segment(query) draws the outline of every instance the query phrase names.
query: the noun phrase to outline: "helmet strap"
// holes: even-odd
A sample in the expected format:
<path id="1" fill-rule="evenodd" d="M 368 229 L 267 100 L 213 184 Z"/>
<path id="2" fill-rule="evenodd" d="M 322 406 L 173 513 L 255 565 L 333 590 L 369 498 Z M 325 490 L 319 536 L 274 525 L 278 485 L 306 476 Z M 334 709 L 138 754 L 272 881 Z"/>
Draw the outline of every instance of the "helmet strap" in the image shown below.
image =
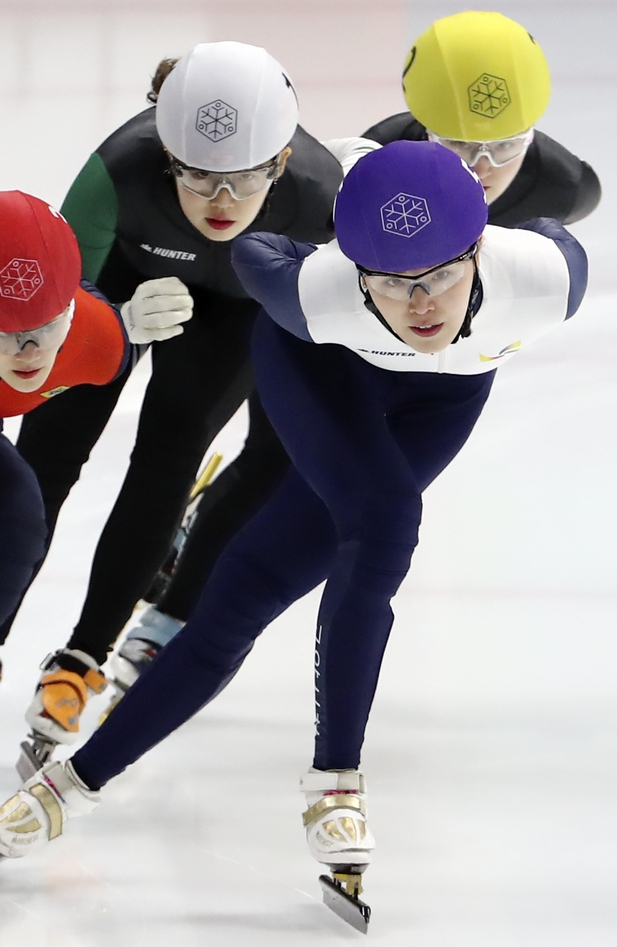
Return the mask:
<path id="1" fill-rule="evenodd" d="M 474 272 L 469 301 L 464 320 L 458 333 L 451 344 L 455 344 L 460 338 L 466 338 L 470 336 L 472 331 L 471 325 L 474 317 L 477 313 L 482 303 L 483 295 L 483 289 L 478 270 L 475 254 L 473 260 Z"/>
<path id="2" fill-rule="evenodd" d="M 260 208 L 255 218 L 255 222 L 262 220 L 269 212 L 271 207 L 272 197 L 273 192 L 281 176 L 273 178 L 263 203 Z"/>

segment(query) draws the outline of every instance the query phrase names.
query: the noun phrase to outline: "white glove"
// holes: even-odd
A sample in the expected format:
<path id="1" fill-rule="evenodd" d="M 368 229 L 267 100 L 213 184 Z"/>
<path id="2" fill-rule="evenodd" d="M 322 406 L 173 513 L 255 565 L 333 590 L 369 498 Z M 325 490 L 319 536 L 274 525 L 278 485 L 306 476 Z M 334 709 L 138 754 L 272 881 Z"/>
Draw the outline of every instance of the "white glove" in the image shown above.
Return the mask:
<path id="1" fill-rule="evenodd" d="M 124 303 L 120 311 L 130 342 L 138 344 L 165 340 L 183 333 L 182 323 L 187 321 L 192 317 L 193 301 L 186 286 L 175 276 L 146 281 L 138 286 L 130 302 Z"/>

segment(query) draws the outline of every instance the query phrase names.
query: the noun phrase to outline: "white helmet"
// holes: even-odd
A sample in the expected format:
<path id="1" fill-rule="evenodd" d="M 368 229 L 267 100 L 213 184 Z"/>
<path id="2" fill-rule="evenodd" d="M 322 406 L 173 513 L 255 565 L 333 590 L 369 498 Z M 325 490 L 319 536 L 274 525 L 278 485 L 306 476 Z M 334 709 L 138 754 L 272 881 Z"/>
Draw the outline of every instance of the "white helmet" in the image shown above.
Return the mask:
<path id="1" fill-rule="evenodd" d="M 298 102 L 292 82 L 282 66 L 262 48 L 235 42 L 219 42 L 199 45 L 179 60 L 161 86 L 156 107 L 156 125 L 161 140 L 170 153 L 187 166 L 218 172 L 244 170 L 264 163 L 273 158 L 288 144 L 294 133 L 298 122 Z"/>

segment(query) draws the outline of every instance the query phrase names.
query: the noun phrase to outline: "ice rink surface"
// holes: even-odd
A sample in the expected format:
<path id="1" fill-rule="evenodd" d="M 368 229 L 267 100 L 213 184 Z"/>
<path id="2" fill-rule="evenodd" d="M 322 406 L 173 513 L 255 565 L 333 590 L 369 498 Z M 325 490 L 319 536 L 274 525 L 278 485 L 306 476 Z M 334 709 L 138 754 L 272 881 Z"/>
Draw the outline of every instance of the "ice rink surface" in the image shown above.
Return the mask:
<path id="1" fill-rule="evenodd" d="M 502 367 L 485 413 L 461 455 L 427 492 L 420 544 L 410 574 L 394 604 L 397 615 L 367 736 L 363 764 L 370 786 L 371 824 L 379 845 L 366 879 L 366 899 L 374 909 L 369 941 L 390 947 L 613 947 L 617 941 L 617 533 L 617 376 L 616 186 L 617 12 L 613 2 L 519 2 L 473 5 L 501 11 L 525 23 L 544 47 L 554 72 L 553 100 L 540 126 L 597 168 L 605 190 L 602 206 L 573 230 L 589 251 L 591 270 L 589 294 L 575 319 Z M 107 788 L 98 812 L 70 824 L 66 836 L 38 855 L 0 866 L 0 947 L 275 947 L 331 947 L 363 939 L 321 905 L 317 872 L 304 843 L 297 779 L 310 763 L 312 738 L 312 639 L 318 593 L 294 606 L 265 633 L 242 670 L 219 699 Z M 406 46 L 436 17 L 467 8 L 464 3 L 312 0 L 189 2 L 167 2 L 0 2 L 4 187 L 21 187 L 58 203 L 91 149 L 142 105 L 142 92 L 159 57 L 183 52 L 197 41 L 234 38 L 267 46 L 289 69 L 297 84 L 306 128 L 320 137 L 355 133 L 402 107 L 397 78 Z M 50 557 L 24 606 L 3 654 L 6 672 L 0 691 L 0 796 L 7 797 L 19 783 L 13 768 L 39 660 L 65 642 L 80 610 L 94 544 L 123 476 L 147 372 L 141 365 L 62 515 Z M 241 414 L 220 438 L 227 460 L 239 448 L 245 427 Z M 105 697 L 90 706 L 85 731 L 94 728 Z"/>

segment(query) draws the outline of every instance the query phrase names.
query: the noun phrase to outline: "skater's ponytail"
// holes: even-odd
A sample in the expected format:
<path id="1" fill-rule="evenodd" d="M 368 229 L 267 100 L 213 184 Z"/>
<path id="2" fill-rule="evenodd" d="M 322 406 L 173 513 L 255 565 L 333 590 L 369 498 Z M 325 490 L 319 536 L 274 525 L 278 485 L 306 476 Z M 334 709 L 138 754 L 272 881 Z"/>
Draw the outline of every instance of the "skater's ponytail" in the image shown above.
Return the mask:
<path id="1" fill-rule="evenodd" d="M 157 67 L 151 82 L 151 88 L 147 95 L 147 99 L 151 104 L 156 104 L 161 86 L 179 60 L 177 57 L 173 59 L 165 59 L 161 60 Z"/>

